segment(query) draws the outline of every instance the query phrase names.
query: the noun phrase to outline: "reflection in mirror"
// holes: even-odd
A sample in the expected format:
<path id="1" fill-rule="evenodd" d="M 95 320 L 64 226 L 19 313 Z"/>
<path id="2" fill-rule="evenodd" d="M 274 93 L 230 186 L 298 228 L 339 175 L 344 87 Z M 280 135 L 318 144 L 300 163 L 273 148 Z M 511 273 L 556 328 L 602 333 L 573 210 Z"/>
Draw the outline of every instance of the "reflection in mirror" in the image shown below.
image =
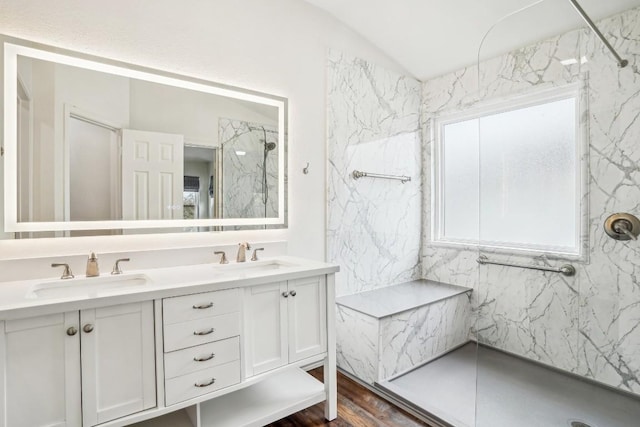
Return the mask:
<path id="1" fill-rule="evenodd" d="M 217 207 L 218 201 L 214 190 L 215 186 L 216 167 L 215 163 L 216 159 L 216 150 L 210 147 L 190 146 L 185 146 L 184 151 L 184 175 L 183 198 L 183 215 L 184 219 L 206 219 L 220 217 L 217 213 Z"/>
<path id="2" fill-rule="evenodd" d="M 220 134 L 222 143 L 223 161 L 223 192 L 226 196 L 223 201 L 223 216 L 249 218 L 274 216 L 277 211 L 278 192 L 277 179 L 277 149 L 278 133 L 277 128 L 268 125 L 235 120 L 220 119 Z"/>
<path id="3" fill-rule="evenodd" d="M 15 115 L 5 114 L 16 126 L 15 133 L 7 132 L 15 141 L 15 171 L 7 171 L 5 184 L 15 184 L 15 193 L 5 191 L 5 231 L 22 231 L 18 237 L 61 236 L 132 233 L 143 227 L 157 233 L 161 227 L 171 231 L 198 231 L 286 225 L 284 184 L 286 99 L 250 94 L 163 76 L 5 44 L 5 61 L 12 62 L 6 46 L 16 49 L 14 83 L 17 96 Z"/>

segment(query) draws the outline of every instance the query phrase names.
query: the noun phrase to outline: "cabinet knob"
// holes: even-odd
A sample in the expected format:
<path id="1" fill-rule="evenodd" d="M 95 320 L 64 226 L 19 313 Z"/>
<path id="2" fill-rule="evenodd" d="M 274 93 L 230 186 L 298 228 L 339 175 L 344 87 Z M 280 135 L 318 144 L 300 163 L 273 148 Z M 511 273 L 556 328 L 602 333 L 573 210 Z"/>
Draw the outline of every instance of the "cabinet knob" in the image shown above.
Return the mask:
<path id="1" fill-rule="evenodd" d="M 286 291 L 282 293 L 282 295 L 285 299 L 286 298 L 289 296 L 288 291 L 287 293 Z"/>
<path id="2" fill-rule="evenodd" d="M 76 335 L 78 331 L 77 328 L 72 326 L 67 329 L 66 332 L 68 336 L 72 336 Z"/>
<path id="3" fill-rule="evenodd" d="M 291 290 L 289 294 L 293 297 L 295 297 L 297 293 L 296 292 L 295 290 Z"/>
<path id="4" fill-rule="evenodd" d="M 94 326 L 91 324 L 86 324 L 85 326 L 84 324 L 83 330 L 85 333 L 89 333 L 93 331 L 94 330 Z"/>

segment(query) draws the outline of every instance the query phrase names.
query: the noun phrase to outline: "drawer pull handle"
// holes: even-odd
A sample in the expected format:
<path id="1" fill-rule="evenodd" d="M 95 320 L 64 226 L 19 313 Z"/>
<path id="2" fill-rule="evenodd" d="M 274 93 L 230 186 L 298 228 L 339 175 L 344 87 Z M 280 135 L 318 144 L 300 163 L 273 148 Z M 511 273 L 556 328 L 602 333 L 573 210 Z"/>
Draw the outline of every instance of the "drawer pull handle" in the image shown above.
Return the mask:
<path id="1" fill-rule="evenodd" d="M 194 305 L 193 304 L 193 309 L 207 309 L 213 307 L 214 303 L 212 302 L 210 302 L 206 304 Z"/>
<path id="2" fill-rule="evenodd" d="M 215 357 L 215 355 L 216 354 L 212 353 L 208 356 L 199 358 L 200 357 L 194 357 L 194 361 L 199 362 L 209 361 Z"/>
<path id="3" fill-rule="evenodd" d="M 207 387 L 213 385 L 215 382 L 215 378 L 212 378 L 211 380 L 206 383 L 195 383 L 194 385 L 197 387 Z"/>
<path id="4" fill-rule="evenodd" d="M 210 328 L 210 329 L 202 331 L 194 331 L 193 334 L 199 336 L 209 335 L 215 331 L 215 328 Z"/>

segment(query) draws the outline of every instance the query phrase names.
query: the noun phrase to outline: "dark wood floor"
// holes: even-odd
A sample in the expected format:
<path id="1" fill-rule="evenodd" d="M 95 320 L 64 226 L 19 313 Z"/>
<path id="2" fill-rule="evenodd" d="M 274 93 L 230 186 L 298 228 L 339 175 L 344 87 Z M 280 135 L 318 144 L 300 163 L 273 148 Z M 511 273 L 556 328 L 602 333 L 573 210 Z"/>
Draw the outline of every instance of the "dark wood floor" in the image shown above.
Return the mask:
<path id="1" fill-rule="evenodd" d="M 324 420 L 324 402 L 292 415 L 268 426 L 270 427 L 314 427 L 318 426 L 351 427 L 430 427 L 428 425 L 381 398 L 338 372 L 338 418 L 330 423 Z M 309 372 L 320 381 L 323 381 L 322 367 Z"/>

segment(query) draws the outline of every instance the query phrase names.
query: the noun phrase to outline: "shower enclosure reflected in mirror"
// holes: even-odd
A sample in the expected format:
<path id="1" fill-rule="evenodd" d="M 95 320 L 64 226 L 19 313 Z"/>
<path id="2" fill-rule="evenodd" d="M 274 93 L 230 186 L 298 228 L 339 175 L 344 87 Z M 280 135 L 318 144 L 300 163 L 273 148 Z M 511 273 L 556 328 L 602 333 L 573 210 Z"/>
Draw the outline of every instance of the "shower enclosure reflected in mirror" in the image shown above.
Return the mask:
<path id="1" fill-rule="evenodd" d="M 162 229 L 198 231 L 286 225 L 285 192 L 286 99 L 229 88 L 202 81 L 169 74 L 48 48 L 32 48 L 30 43 L 12 40 L 4 46 L 5 133 L 6 163 L 4 179 L 5 231 L 16 232 L 18 237 L 100 234 L 118 234 L 140 229 L 156 232 Z"/>

